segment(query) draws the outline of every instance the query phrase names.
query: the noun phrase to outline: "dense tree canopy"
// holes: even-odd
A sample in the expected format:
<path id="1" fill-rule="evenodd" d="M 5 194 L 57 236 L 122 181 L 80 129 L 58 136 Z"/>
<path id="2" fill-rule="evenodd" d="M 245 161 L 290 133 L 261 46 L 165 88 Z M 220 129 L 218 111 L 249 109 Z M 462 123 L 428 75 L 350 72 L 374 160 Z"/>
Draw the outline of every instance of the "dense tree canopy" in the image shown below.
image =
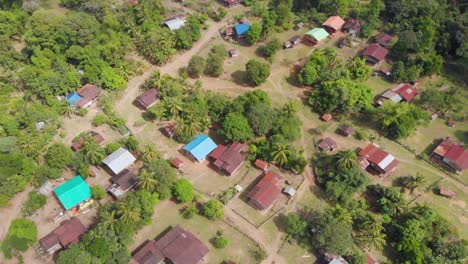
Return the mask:
<path id="1" fill-rule="evenodd" d="M 397 139 L 409 137 L 416 129 L 418 125 L 427 123 L 429 119 L 427 112 L 412 104 L 406 103 L 401 103 L 397 104 L 393 103 L 388 103 L 379 108 L 376 114 L 379 124 L 382 130 L 391 138 Z"/>
<path id="2" fill-rule="evenodd" d="M 266 81 L 270 74 L 270 69 L 268 64 L 252 59 L 247 62 L 246 67 L 246 71 L 247 75 L 246 76 L 247 80 L 250 84 L 258 86 Z"/>

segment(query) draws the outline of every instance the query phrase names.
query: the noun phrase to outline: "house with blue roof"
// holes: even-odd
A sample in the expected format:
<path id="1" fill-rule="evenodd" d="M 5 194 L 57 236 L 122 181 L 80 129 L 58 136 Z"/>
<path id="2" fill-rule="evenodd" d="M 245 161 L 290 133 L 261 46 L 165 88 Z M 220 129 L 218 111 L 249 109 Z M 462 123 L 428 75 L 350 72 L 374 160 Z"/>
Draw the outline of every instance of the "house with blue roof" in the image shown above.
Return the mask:
<path id="1" fill-rule="evenodd" d="M 183 147 L 183 150 L 187 152 L 191 157 L 200 162 L 201 161 L 205 159 L 209 154 L 217 148 L 217 144 L 208 136 L 204 134 L 200 134 L 195 138 Z"/>
<path id="2" fill-rule="evenodd" d="M 251 25 L 242 23 L 243 24 L 238 24 L 234 26 L 234 28 L 237 38 L 243 38 L 246 34 L 250 28 L 250 26 Z"/>
<path id="3" fill-rule="evenodd" d="M 74 107 L 77 103 L 82 97 L 76 93 L 71 93 L 67 95 L 66 99 L 70 104 L 70 106 Z"/>

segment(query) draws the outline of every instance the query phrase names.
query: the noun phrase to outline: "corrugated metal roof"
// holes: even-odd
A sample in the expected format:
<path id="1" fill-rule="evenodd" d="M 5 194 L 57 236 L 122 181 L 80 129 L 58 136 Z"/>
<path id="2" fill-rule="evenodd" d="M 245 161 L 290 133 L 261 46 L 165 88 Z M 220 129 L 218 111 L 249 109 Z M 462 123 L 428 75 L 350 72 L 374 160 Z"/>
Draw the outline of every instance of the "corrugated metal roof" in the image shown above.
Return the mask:
<path id="1" fill-rule="evenodd" d="M 329 36 L 329 34 L 325 29 L 321 28 L 315 28 L 306 33 L 306 35 L 309 35 L 313 37 L 318 41 L 320 41 L 324 39 Z"/>
<path id="2" fill-rule="evenodd" d="M 239 25 L 235 25 L 235 28 L 234 26 L 237 35 L 242 35 L 246 34 L 249 29 L 250 29 L 250 25 L 248 24 L 237 24 Z"/>
<path id="3" fill-rule="evenodd" d="M 206 156 L 210 154 L 211 152 L 217 148 L 217 145 L 213 141 L 211 138 L 204 134 L 200 134 L 195 138 L 183 147 L 183 149 L 189 152 L 193 157 L 199 161 L 204 160 Z"/>
<path id="4" fill-rule="evenodd" d="M 62 204 L 65 209 L 68 210 L 74 207 L 83 201 L 91 197 L 91 190 L 87 184 L 81 176 L 76 176 L 53 190 L 55 194 Z"/>
<path id="5" fill-rule="evenodd" d="M 173 31 L 179 29 L 184 26 L 185 22 L 186 21 L 181 19 L 177 17 L 175 19 L 169 20 L 163 23 L 166 24 L 168 26 L 171 31 Z"/>
<path id="6" fill-rule="evenodd" d="M 121 147 L 117 150 L 105 158 L 102 162 L 106 165 L 116 174 L 120 173 L 123 170 L 132 164 L 136 159 L 129 151 Z"/>

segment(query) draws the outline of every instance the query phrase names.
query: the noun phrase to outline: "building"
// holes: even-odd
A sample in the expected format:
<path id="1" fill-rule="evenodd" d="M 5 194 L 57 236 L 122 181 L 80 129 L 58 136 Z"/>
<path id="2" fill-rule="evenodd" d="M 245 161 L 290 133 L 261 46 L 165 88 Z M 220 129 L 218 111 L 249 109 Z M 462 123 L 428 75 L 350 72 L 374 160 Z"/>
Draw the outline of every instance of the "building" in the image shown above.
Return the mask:
<path id="1" fill-rule="evenodd" d="M 348 19 L 342 27 L 342 31 L 349 34 L 350 36 L 354 37 L 354 36 L 358 35 L 361 29 L 361 25 L 357 19 Z"/>
<path id="2" fill-rule="evenodd" d="M 272 171 L 268 171 L 262 178 L 253 188 L 248 194 L 247 196 L 249 200 L 250 205 L 257 209 L 262 210 L 269 208 L 278 197 L 281 193 L 281 189 L 278 186 L 282 178 L 278 175 Z"/>
<path id="3" fill-rule="evenodd" d="M 132 165 L 136 160 L 136 158 L 127 150 L 121 147 L 105 158 L 102 162 L 116 175 L 123 171 L 125 169 Z"/>
<path id="4" fill-rule="evenodd" d="M 111 181 L 114 183 L 106 190 L 110 193 L 116 198 L 119 199 L 127 192 L 132 188 L 138 183 L 138 179 L 136 175 L 131 171 L 127 169 L 125 169 L 119 173 L 111 178 Z"/>
<path id="5" fill-rule="evenodd" d="M 184 26 L 186 21 L 184 17 L 180 15 L 179 15 L 169 18 L 165 19 L 163 24 L 167 26 L 171 31 L 174 31 L 183 27 Z"/>
<path id="6" fill-rule="evenodd" d="M 180 159 L 176 157 L 177 158 L 175 158 L 171 161 L 171 165 L 178 170 L 182 169 L 183 165 L 183 161 Z"/>
<path id="7" fill-rule="evenodd" d="M 340 31 L 345 23 L 345 21 L 339 16 L 330 16 L 322 25 L 322 26 L 328 33 L 332 34 L 338 31 Z"/>
<path id="8" fill-rule="evenodd" d="M 246 154 L 242 153 L 244 146 L 242 143 L 237 142 L 232 144 L 227 147 L 223 145 L 218 145 L 216 149 L 212 152 L 209 157 L 213 159 L 212 165 L 222 172 L 228 176 L 234 175 L 246 160 Z"/>
<path id="9" fill-rule="evenodd" d="M 332 264 L 348 264 L 348 263 L 344 258 L 339 255 L 329 254 L 331 253 L 326 253 L 325 252 L 324 257 L 327 262 L 325 263 Z"/>
<path id="10" fill-rule="evenodd" d="M 180 264 L 197 264 L 203 262 L 206 255 L 208 254 L 209 250 L 193 233 L 183 229 L 179 226 L 176 226 L 156 241 L 152 240 L 147 243 L 140 249 L 134 253 L 130 264 L 161 264 L 165 263 Z"/>
<path id="11" fill-rule="evenodd" d="M 464 149 L 462 145 L 458 142 L 450 137 L 446 137 L 433 151 L 430 157 L 437 161 L 440 161 L 447 166 L 453 170 L 457 173 L 461 173 L 468 168 L 468 150 Z"/>
<path id="12" fill-rule="evenodd" d="M 183 147 L 183 150 L 187 153 L 195 160 L 199 162 L 203 160 L 213 151 L 217 148 L 217 146 L 211 138 L 204 134 L 200 134 L 195 138 Z"/>
<path id="13" fill-rule="evenodd" d="M 100 88 L 99 90 L 95 85 L 89 84 L 87 84 L 82 87 L 75 93 L 70 93 L 66 98 L 66 99 L 70 104 L 73 107 L 82 108 L 86 108 L 88 107 L 98 99 L 99 95 L 101 92 Z"/>
<path id="14" fill-rule="evenodd" d="M 269 166 L 268 162 L 258 159 L 255 162 L 255 166 L 265 172 L 267 171 Z"/>
<path id="15" fill-rule="evenodd" d="M 71 147 L 73 151 L 77 151 L 81 150 L 86 139 L 84 136 L 83 136 L 74 142 L 73 143 Z M 101 144 L 103 141 L 104 143 L 104 137 L 98 133 L 94 131 L 89 131 L 87 134 L 92 137 L 94 141 L 98 144 Z"/>
<path id="16" fill-rule="evenodd" d="M 398 164 L 397 159 L 392 155 L 381 149 L 377 144 L 371 143 L 359 152 L 358 155 L 361 167 L 361 169 L 366 169 L 372 173 L 380 175 L 387 176 L 394 171 Z"/>
<path id="17" fill-rule="evenodd" d="M 38 251 L 41 253 L 47 253 L 51 255 L 60 250 L 68 247 L 72 243 L 80 243 L 81 237 L 87 230 L 79 220 L 78 218 L 72 216 L 72 218 L 61 223 L 59 227 L 46 236 L 39 240 L 39 244 Z"/>
<path id="18" fill-rule="evenodd" d="M 231 8 L 229 7 L 233 7 L 238 5 L 242 2 L 239 0 L 224 0 L 221 2 L 223 2 L 225 6 Z"/>
<path id="19" fill-rule="evenodd" d="M 314 45 L 325 39 L 329 36 L 329 34 L 325 29 L 321 28 L 314 28 L 306 33 L 303 38 L 306 41 Z"/>
<path id="20" fill-rule="evenodd" d="M 237 38 L 238 39 L 244 38 L 246 35 L 246 34 L 250 28 L 250 25 L 246 23 L 242 23 L 234 26 L 234 31 Z"/>
<path id="21" fill-rule="evenodd" d="M 172 138 L 176 136 L 175 130 L 176 122 L 168 122 L 160 128 L 160 131 L 166 136 L 170 138 Z"/>
<path id="22" fill-rule="evenodd" d="M 444 187 L 440 187 L 439 189 L 439 193 L 440 195 L 445 197 L 448 198 L 452 198 L 456 196 L 456 193 L 448 188 Z"/>
<path id="23" fill-rule="evenodd" d="M 347 125 L 340 127 L 339 131 L 343 136 L 348 137 L 354 134 L 354 130 L 351 126 Z"/>
<path id="24" fill-rule="evenodd" d="M 298 35 L 297 35 L 293 37 L 292 38 L 285 42 L 284 43 L 283 47 L 286 48 L 291 48 L 297 45 L 301 42 L 302 37 Z"/>
<path id="25" fill-rule="evenodd" d="M 322 139 L 318 145 L 317 144 L 317 148 L 321 151 L 332 151 L 336 149 L 337 148 L 337 144 L 332 138 L 328 137 Z"/>
<path id="26" fill-rule="evenodd" d="M 238 50 L 234 49 L 231 49 L 227 52 L 229 52 L 230 57 L 238 57 L 240 54 Z"/>
<path id="27" fill-rule="evenodd" d="M 369 264 L 378 264 L 378 263 L 374 258 L 369 255 L 366 255 L 366 263 Z"/>
<path id="28" fill-rule="evenodd" d="M 418 93 L 417 89 L 413 86 L 409 84 L 405 83 L 401 83 L 396 87 L 391 90 L 388 90 L 381 95 L 380 98 L 377 102 L 378 106 L 383 104 L 383 100 L 386 99 L 396 103 L 401 102 L 411 102 L 415 97 Z"/>
<path id="29" fill-rule="evenodd" d="M 81 176 L 77 176 L 73 178 L 54 189 L 53 191 L 65 210 L 69 210 L 79 206 L 82 203 L 87 201 L 91 199 L 91 190 L 88 185 Z"/>
<path id="30" fill-rule="evenodd" d="M 330 114 L 323 114 L 321 117 L 322 120 L 326 122 L 330 121 L 332 119 L 332 115 Z"/>
<path id="31" fill-rule="evenodd" d="M 288 185 L 285 189 L 284 187 L 283 193 L 287 194 L 288 196 L 293 197 L 296 192 L 296 191 L 292 186 Z"/>
<path id="32" fill-rule="evenodd" d="M 387 47 L 391 42 L 393 37 L 385 33 L 380 33 L 374 37 L 375 43 L 376 43 L 383 47 Z"/>
<path id="33" fill-rule="evenodd" d="M 155 105 L 159 100 L 159 92 L 156 88 L 152 88 L 147 90 L 139 96 L 138 95 L 137 101 L 142 108 L 146 110 L 151 107 Z"/>
<path id="34" fill-rule="evenodd" d="M 389 51 L 385 48 L 377 44 L 370 44 L 367 48 L 363 53 L 363 57 L 367 60 L 366 61 L 372 64 L 377 64 L 383 61 L 387 55 Z"/>

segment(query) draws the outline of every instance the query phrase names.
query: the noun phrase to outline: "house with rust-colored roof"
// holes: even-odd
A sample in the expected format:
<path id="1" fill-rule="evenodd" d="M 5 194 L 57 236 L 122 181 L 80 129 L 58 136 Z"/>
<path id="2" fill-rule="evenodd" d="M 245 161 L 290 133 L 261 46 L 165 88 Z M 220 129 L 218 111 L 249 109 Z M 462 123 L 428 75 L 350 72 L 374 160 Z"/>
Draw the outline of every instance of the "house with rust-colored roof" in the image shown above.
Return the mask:
<path id="1" fill-rule="evenodd" d="M 366 61 L 372 64 L 377 64 L 384 60 L 388 53 L 387 49 L 377 44 L 370 44 L 367 48 L 362 54 Z"/>
<path id="2" fill-rule="evenodd" d="M 340 16 L 330 16 L 322 25 L 322 26 L 327 32 L 331 34 L 341 30 L 345 22 Z"/>
<path id="3" fill-rule="evenodd" d="M 387 176 L 394 171 L 398 163 L 397 159 L 392 155 L 381 149 L 377 144 L 371 143 L 359 152 L 358 155 L 361 166 L 362 169 L 366 169 L 372 173 L 380 175 Z"/>
<path id="4" fill-rule="evenodd" d="M 269 166 L 268 162 L 258 159 L 255 162 L 255 166 L 260 169 L 264 171 L 264 172 L 268 170 L 268 166 Z"/>
<path id="5" fill-rule="evenodd" d="M 190 232 L 181 228 L 180 226 L 176 226 L 168 232 L 157 241 L 151 240 L 143 247 L 133 254 L 132 260 L 129 262 L 132 264 L 158 264 L 162 263 L 181 264 L 197 264 L 202 262 L 210 250 L 194 235 Z"/>
<path id="6" fill-rule="evenodd" d="M 59 227 L 46 236 L 39 240 L 39 246 L 38 250 L 42 253 L 54 254 L 54 253 L 63 248 L 67 248 L 71 243 L 79 243 L 82 235 L 87 231 L 83 225 L 78 218 L 74 217 L 61 223 Z"/>
<path id="7" fill-rule="evenodd" d="M 269 170 L 262 178 L 254 187 L 248 194 L 249 202 L 250 205 L 257 209 L 262 210 L 269 208 L 271 206 L 281 193 L 281 189 L 278 185 L 282 179 L 279 175 Z"/>
<path id="8" fill-rule="evenodd" d="M 152 88 L 147 90 L 137 98 L 137 101 L 142 108 L 146 110 L 151 107 L 155 105 L 159 100 L 159 92 L 156 88 Z"/>
<path id="9" fill-rule="evenodd" d="M 81 98 L 77 101 L 76 105 L 80 108 L 86 108 L 88 107 L 97 100 L 99 95 L 102 91 L 94 85 L 92 84 L 87 84 L 82 87 L 76 92 Z"/>
<path id="10" fill-rule="evenodd" d="M 442 161 L 446 165 L 457 173 L 461 173 L 468 168 L 468 150 L 464 149 L 459 142 L 450 137 L 446 137 L 433 151 L 431 155 L 431 158 Z"/>
<path id="11" fill-rule="evenodd" d="M 229 176 L 233 176 L 246 160 L 246 155 L 241 151 L 244 147 L 243 143 L 236 142 L 226 147 L 226 146 L 219 144 L 215 150 L 210 154 L 210 158 L 213 159 L 212 165 L 222 172 Z"/>
<path id="12" fill-rule="evenodd" d="M 321 151 L 332 151 L 337 148 L 337 144 L 332 138 L 328 137 L 327 137 L 323 139 L 322 139 L 318 145 L 317 144 L 317 148 Z"/>
<path id="13" fill-rule="evenodd" d="M 383 47 L 387 47 L 390 43 L 392 40 L 392 36 L 388 34 L 384 33 L 380 33 L 374 37 L 375 42 L 381 46 Z"/>
<path id="14" fill-rule="evenodd" d="M 381 95 L 380 98 L 377 102 L 378 106 L 383 104 L 383 99 L 387 99 L 396 103 L 401 102 L 410 102 L 415 98 L 418 93 L 417 89 L 412 85 L 407 83 L 401 83 L 396 87 L 391 90 L 388 90 Z"/>
<path id="15" fill-rule="evenodd" d="M 351 35 L 357 35 L 361 28 L 361 25 L 357 19 L 348 19 L 342 27 L 342 31 L 350 34 Z"/>

